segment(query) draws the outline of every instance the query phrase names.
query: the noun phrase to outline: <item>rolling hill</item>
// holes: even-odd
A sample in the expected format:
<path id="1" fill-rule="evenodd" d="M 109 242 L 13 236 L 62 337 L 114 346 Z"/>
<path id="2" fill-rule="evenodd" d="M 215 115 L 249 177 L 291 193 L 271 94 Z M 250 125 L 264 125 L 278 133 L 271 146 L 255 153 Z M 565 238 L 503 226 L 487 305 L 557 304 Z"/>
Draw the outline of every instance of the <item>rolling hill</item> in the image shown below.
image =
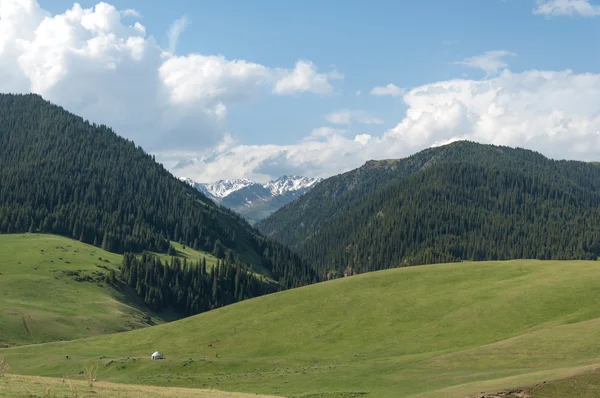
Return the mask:
<path id="1" fill-rule="evenodd" d="M 551 261 L 522 260 L 503 262 L 479 262 L 410 267 L 369 273 L 290 290 L 246 301 L 178 321 L 129 332 L 65 342 L 1 349 L 0 353 L 11 366 L 12 372 L 27 375 L 76 378 L 83 367 L 93 363 L 100 366 L 99 381 L 178 387 L 211 388 L 223 390 L 301 397 L 460 397 L 561 378 L 591 371 L 600 364 L 600 263 L 593 261 Z M 149 355 L 157 349 L 164 353 L 166 360 L 150 362 Z"/>
<path id="2" fill-rule="evenodd" d="M 404 159 L 367 162 L 363 167 L 322 181 L 315 188 L 256 225 L 262 233 L 288 245 L 300 253 L 304 259 L 318 269 L 321 276 L 329 278 L 405 265 L 415 265 L 469 260 L 536 259 L 596 259 L 600 253 L 600 169 L 597 165 L 583 162 L 550 160 L 538 153 L 522 149 L 479 144 L 464 141 L 426 150 Z"/>
<path id="3" fill-rule="evenodd" d="M 182 317 L 169 310 L 158 313 L 148 308 L 142 299 L 137 297 L 134 290 L 119 282 L 113 284 L 108 280 L 112 270 L 119 275 L 118 269 L 122 263 L 122 256 L 78 241 L 59 236 L 42 234 L 1 234 L 0 239 L 0 347 L 53 341 L 70 340 L 102 334 L 115 333 L 150 326 Z M 217 260 L 209 254 L 196 251 L 174 243 L 177 248 L 176 257 L 192 260 L 206 257 L 208 266 L 214 266 Z"/>

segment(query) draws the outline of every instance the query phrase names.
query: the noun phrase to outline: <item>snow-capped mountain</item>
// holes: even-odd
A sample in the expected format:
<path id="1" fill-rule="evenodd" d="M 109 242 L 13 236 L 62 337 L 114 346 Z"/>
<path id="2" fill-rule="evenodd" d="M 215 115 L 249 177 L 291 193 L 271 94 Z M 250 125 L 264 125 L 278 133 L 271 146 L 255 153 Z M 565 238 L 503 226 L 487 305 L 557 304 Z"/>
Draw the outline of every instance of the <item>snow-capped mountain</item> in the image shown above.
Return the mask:
<path id="1" fill-rule="evenodd" d="M 208 195 L 209 197 L 217 199 L 217 201 L 226 197 L 232 193 L 252 185 L 257 185 L 254 181 L 247 179 L 234 179 L 230 180 L 221 180 L 211 183 L 196 183 L 195 188 Z"/>
<path id="2" fill-rule="evenodd" d="M 266 189 L 270 190 L 273 195 L 282 195 L 288 192 L 298 191 L 310 189 L 314 185 L 322 180 L 320 179 L 298 176 L 282 176 L 276 180 L 268 182 L 269 183 L 263 185 Z"/>
<path id="3" fill-rule="evenodd" d="M 321 179 L 299 176 L 283 176 L 275 180 L 262 184 L 246 179 L 221 180 L 211 183 L 198 183 L 188 178 L 180 178 L 187 183 L 217 202 L 236 211 L 254 221 L 258 221 L 266 217 L 276 210 L 305 193 L 317 184 Z"/>

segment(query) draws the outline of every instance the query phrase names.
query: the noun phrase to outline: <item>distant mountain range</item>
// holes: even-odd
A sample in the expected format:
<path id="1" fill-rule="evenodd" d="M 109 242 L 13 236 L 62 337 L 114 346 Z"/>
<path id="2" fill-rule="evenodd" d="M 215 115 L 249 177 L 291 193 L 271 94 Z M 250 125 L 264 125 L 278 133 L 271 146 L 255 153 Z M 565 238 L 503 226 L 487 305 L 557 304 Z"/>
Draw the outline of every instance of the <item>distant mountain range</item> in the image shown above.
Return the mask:
<path id="1" fill-rule="evenodd" d="M 188 178 L 181 179 L 213 200 L 243 215 L 253 222 L 260 221 L 274 212 L 312 189 L 322 179 L 299 176 L 284 176 L 264 184 L 258 183 L 249 179 L 220 180 L 212 183 L 198 183 Z"/>

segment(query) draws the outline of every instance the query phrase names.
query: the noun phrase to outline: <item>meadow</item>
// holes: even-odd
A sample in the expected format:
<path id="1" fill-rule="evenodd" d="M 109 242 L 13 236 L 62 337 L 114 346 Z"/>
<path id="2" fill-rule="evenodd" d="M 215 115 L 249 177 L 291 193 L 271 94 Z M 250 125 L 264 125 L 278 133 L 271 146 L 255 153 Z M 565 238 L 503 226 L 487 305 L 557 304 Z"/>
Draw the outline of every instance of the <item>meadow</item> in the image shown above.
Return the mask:
<path id="1" fill-rule="evenodd" d="M 165 313 L 158 314 L 150 311 L 132 290 L 123 285 L 113 286 L 105 282 L 105 277 L 121 264 L 122 256 L 70 239 L 53 235 L 39 234 L 0 234 L 0 347 L 64 340 L 70 340 L 97 335 L 126 331 L 157 324 L 178 318 L 175 314 Z M 213 256 L 173 243 L 179 257 L 194 261 L 206 256 L 209 267 L 217 262 Z"/>
<path id="2" fill-rule="evenodd" d="M 223 391 L 193 389 L 158 387 L 95 382 L 91 387 L 84 381 L 70 380 L 29 376 L 7 375 L 0 378 L 0 396 L 15 398 L 56 398 L 60 397 L 79 398 L 99 397 L 106 398 L 120 398 L 124 397 L 137 398 L 144 398 L 150 395 L 154 397 L 176 398 L 270 398 L 264 395 L 221 392 Z"/>
<path id="3" fill-rule="evenodd" d="M 210 389 L 298 397 L 461 397 L 586 374 L 593 371 L 600 362 L 600 262 L 519 260 L 519 261 L 446 264 L 395 269 L 354 276 L 256 298 L 178 321 L 117 334 L 99 336 L 73 341 L 0 349 L 0 353 L 11 366 L 11 372 L 26 375 L 79 379 L 82 368 L 94 363 L 99 366 L 98 380 L 103 382 Z M 151 362 L 150 353 L 160 350 L 167 359 Z"/>

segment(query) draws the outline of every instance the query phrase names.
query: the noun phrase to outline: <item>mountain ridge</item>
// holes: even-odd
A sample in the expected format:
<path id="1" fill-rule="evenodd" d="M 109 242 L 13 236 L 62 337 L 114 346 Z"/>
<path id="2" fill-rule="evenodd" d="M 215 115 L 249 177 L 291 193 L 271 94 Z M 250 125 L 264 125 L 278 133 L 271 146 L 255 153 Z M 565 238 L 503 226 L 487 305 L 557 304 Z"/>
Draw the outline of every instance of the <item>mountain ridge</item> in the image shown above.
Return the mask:
<path id="1" fill-rule="evenodd" d="M 289 249 L 261 235 L 240 216 L 214 203 L 206 196 L 176 178 L 135 143 L 119 136 L 109 127 L 89 122 L 34 94 L 0 94 L 0 233 L 36 232 L 49 233 L 69 237 L 116 253 L 149 251 L 167 253 L 173 241 L 215 255 L 223 260 L 266 273 L 284 288 L 313 282 L 312 271 Z"/>
<path id="2" fill-rule="evenodd" d="M 276 179 L 263 184 L 245 178 L 226 180 L 219 180 L 212 183 L 198 183 L 188 178 L 183 177 L 181 179 L 216 202 L 241 214 L 250 220 L 256 222 L 307 192 L 323 179 L 292 175 L 284 175 Z"/>
<path id="3" fill-rule="evenodd" d="M 427 149 L 403 159 L 367 162 L 360 168 L 326 179 L 309 192 L 276 212 L 256 225 L 262 233 L 288 245 L 321 271 L 321 276 L 332 277 L 399 266 L 470 260 L 491 260 L 524 258 L 547 259 L 595 259 L 600 253 L 600 230 L 594 226 L 596 221 L 600 222 L 600 169 L 595 165 L 582 162 L 549 159 L 537 152 L 522 149 L 460 141 L 448 145 Z"/>

